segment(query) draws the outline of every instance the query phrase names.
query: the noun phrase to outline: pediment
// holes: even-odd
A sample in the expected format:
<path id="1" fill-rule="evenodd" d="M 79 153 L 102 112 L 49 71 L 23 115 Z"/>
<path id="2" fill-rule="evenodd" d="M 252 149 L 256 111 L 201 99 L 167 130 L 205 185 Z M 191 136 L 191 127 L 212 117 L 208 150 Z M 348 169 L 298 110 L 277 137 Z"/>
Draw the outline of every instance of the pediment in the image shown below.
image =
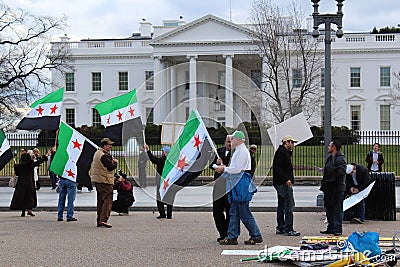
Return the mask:
<path id="1" fill-rule="evenodd" d="M 86 102 L 88 103 L 86 104 L 91 105 L 96 105 L 105 101 L 102 100 L 97 98 L 95 98 Z"/>
<path id="2" fill-rule="evenodd" d="M 159 36 L 152 41 L 149 45 L 177 45 L 199 43 L 221 43 L 244 42 L 248 43 L 252 41 L 248 38 L 251 31 L 241 26 L 212 15 L 206 15 L 206 16 Z"/>
<path id="3" fill-rule="evenodd" d="M 63 100 L 63 104 L 66 105 L 78 105 L 79 103 L 78 101 L 72 98 L 67 98 Z"/>
<path id="4" fill-rule="evenodd" d="M 346 101 L 357 102 L 362 102 L 366 101 L 366 98 L 363 97 L 359 95 L 353 95 L 345 99 Z"/>
<path id="5" fill-rule="evenodd" d="M 375 101 L 379 101 L 383 102 L 388 101 L 392 101 L 393 99 L 394 98 L 390 95 L 388 94 L 384 94 L 382 95 L 378 95 L 375 99 Z"/>
<path id="6" fill-rule="evenodd" d="M 139 102 L 142 104 L 153 104 L 153 102 L 154 102 L 152 98 L 146 98 L 141 101 Z"/>

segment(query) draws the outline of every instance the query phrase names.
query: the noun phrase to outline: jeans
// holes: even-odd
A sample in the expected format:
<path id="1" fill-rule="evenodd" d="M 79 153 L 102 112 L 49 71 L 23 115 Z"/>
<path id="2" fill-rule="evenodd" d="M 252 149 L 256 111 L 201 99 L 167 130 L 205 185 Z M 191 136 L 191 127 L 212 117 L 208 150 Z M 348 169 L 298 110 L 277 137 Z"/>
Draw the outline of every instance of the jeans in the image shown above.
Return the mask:
<path id="1" fill-rule="evenodd" d="M 70 180 L 62 178 L 60 178 L 59 181 L 59 187 L 60 193 L 59 191 L 58 210 L 58 219 L 62 219 L 65 206 L 65 201 L 68 194 L 67 216 L 67 220 L 73 218 L 74 212 L 74 203 L 76 195 L 76 182 L 74 182 Z"/>
<path id="2" fill-rule="evenodd" d="M 50 171 L 49 174 L 51 183 L 52 189 L 55 189 L 56 188 L 57 176 L 54 172 Z"/>
<path id="3" fill-rule="evenodd" d="M 344 192 L 335 192 L 332 194 L 328 194 L 330 195 L 329 199 L 325 193 L 325 199 L 324 199 L 326 210 L 326 214 L 328 222 L 327 231 L 333 233 L 342 233 L 342 225 L 344 214 L 343 208 Z"/>
<path id="4" fill-rule="evenodd" d="M 277 214 L 277 230 L 287 232 L 294 231 L 293 226 L 293 211 L 295 204 L 293 193 L 293 188 L 285 185 L 287 184 L 281 184 L 283 185 L 274 186 L 277 192 L 278 201 Z"/>
<path id="5" fill-rule="evenodd" d="M 359 218 L 362 221 L 366 220 L 365 219 L 365 203 L 364 199 L 359 202 L 359 203 L 354 206 L 354 216 L 355 218 Z"/>
<path id="6" fill-rule="evenodd" d="M 229 213 L 230 215 L 230 219 L 228 229 L 228 239 L 237 239 L 240 234 L 240 220 L 249 232 L 250 237 L 254 239 L 261 237 L 261 233 L 257 224 L 250 210 L 248 201 L 244 202 L 240 202 L 232 201 L 231 206 Z"/>

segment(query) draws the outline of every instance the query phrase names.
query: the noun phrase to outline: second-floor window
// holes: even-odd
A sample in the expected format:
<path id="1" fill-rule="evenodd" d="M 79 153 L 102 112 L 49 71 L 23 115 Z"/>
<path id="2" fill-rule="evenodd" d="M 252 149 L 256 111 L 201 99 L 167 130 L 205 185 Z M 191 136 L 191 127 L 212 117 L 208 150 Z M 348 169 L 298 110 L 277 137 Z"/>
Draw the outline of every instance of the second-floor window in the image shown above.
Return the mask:
<path id="1" fill-rule="evenodd" d="M 389 87 L 391 86 L 390 79 L 390 67 L 380 67 L 380 86 L 383 87 Z"/>
<path id="2" fill-rule="evenodd" d="M 128 90 L 128 72 L 119 72 L 119 89 L 120 91 L 124 91 Z"/>
<path id="3" fill-rule="evenodd" d="M 65 81 L 66 91 L 75 91 L 74 75 L 73 71 L 72 73 L 65 73 Z"/>
<path id="4" fill-rule="evenodd" d="M 92 75 L 92 91 L 101 91 L 101 73 L 99 72 L 93 72 Z"/>
<path id="5" fill-rule="evenodd" d="M 293 88 L 301 88 L 302 84 L 302 69 L 292 69 L 292 84 Z"/>
<path id="6" fill-rule="evenodd" d="M 361 68 L 357 67 L 354 67 L 350 68 L 350 87 L 354 88 L 358 88 L 361 87 Z"/>
<path id="7" fill-rule="evenodd" d="M 146 90 L 154 90 L 154 71 L 145 71 L 145 78 Z"/>

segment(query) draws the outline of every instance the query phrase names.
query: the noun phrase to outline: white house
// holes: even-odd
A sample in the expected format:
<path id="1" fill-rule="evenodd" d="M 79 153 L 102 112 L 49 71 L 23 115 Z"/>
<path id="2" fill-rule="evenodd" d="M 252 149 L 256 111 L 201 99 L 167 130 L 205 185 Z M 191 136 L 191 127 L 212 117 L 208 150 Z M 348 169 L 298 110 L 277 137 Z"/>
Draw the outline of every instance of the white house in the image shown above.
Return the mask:
<path id="1" fill-rule="evenodd" d="M 143 120 L 160 125 L 163 121 L 176 122 L 185 122 L 190 109 L 197 108 L 208 126 L 224 125 L 234 127 L 243 121 L 273 124 L 263 108 L 263 97 L 257 86 L 263 70 L 262 60 L 256 47 L 249 38 L 248 28 L 212 15 L 208 15 L 189 23 L 179 20 L 168 20 L 161 26 L 152 26 L 150 22 L 144 21 L 140 23 L 140 32 L 124 39 L 84 39 L 78 42 L 70 41 L 68 37 L 62 37 L 60 42 L 53 42 L 53 46 L 64 45 L 69 48 L 74 60 L 74 71 L 64 73 L 53 71 L 52 76 L 55 89 L 65 86 L 63 119 L 68 123 L 76 126 L 100 124 L 100 116 L 93 110 L 93 106 L 112 97 L 123 94 L 136 87 L 138 91 L 138 100 L 141 104 Z M 400 110 L 392 103 L 391 92 L 398 82 L 392 73 L 400 70 L 400 34 L 346 33 L 342 39 L 332 38 L 332 124 L 339 126 L 343 125 L 356 130 L 400 130 Z M 323 122 L 323 96 L 317 104 L 322 111 L 309 119 L 311 125 L 321 126 Z M 323 75 L 321 75 L 321 93 L 323 94 Z M 321 38 L 320 48 L 323 53 L 324 46 Z"/>

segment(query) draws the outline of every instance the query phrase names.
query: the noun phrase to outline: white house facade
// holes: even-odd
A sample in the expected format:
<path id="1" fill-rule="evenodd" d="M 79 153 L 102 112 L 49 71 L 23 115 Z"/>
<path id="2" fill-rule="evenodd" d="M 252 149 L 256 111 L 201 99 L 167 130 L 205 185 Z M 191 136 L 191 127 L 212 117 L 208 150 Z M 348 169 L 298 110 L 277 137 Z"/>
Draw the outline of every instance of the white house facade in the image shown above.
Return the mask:
<path id="1" fill-rule="evenodd" d="M 124 39 L 90 39 L 74 42 L 63 36 L 60 42 L 53 42 L 53 46 L 64 45 L 70 49 L 73 60 L 74 71 L 52 72 L 53 88 L 65 87 L 63 119 L 68 123 L 75 126 L 100 124 L 100 118 L 93 108 L 96 104 L 125 93 L 133 88 L 137 89 L 143 121 L 150 123 L 160 124 L 165 121 L 172 122 L 185 122 L 191 109 L 198 109 L 208 126 L 226 125 L 233 128 L 243 121 L 272 125 L 271 116 L 265 113 L 263 95 L 259 89 L 263 68 L 262 59 L 257 48 L 250 39 L 248 28 L 211 15 L 207 15 L 187 24 L 181 20 L 167 21 L 161 26 L 153 26 L 147 21 L 140 22 L 140 33 Z M 400 71 L 400 34 L 385 34 L 353 33 L 332 41 L 332 125 L 351 127 L 356 130 L 400 130 L 400 109 L 393 103 L 391 93 L 399 82 L 392 73 Z M 323 122 L 323 96 L 318 104 L 321 111 L 309 118 L 310 125 L 322 126 Z M 322 96 L 324 91 L 323 75 L 321 75 L 321 90 Z M 322 53 L 324 51 L 323 40 L 319 40 Z"/>

